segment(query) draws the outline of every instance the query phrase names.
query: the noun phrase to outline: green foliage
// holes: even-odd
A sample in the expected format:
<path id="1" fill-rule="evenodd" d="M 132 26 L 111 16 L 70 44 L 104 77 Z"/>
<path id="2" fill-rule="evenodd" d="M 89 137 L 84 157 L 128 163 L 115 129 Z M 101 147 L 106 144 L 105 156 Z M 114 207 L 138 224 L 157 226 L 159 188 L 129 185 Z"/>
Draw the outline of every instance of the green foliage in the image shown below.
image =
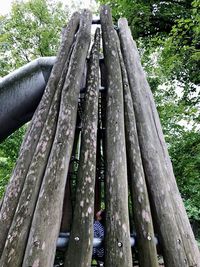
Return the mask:
<path id="1" fill-rule="evenodd" d="M 185 88 L 186 93 L 190 93 L 190 89 L 194 91 L 197 89 L 194 85 L 198 85 L 200 81 L 197 69 L 198 70 L 200 66 L 200 4 L 200 0 L 165 1 L 149 0 L 150 1 L 142 0 L 143 1 L 135 0 L 131 1 L 127 0 L 116 0 L 112 1 L 104 0 L 98 0 L 102 3 L 108 3 L 112 8 L 115 20 L 122 16 L 126 17 L 132 31 L 133 36 L 137 41 L 139 46 L 145 47 L 145 54 L 147 60 L 147 54 L 150 56 L 152 52 L 156 52 L 158 55 L 160 72 L 164 73 L 167 80 L 171 79 L 171 81 L 178 80 L 187 85 Z"/>
<path id="2" fill-rule="evenodd" d="M 133 36 L 137 43 L 142 61 L 144 67 L 155 99 L 166 141 L 168 146 L 179 188 L 183 198 L 190 219 L 200 221 L 200 136 L 199 130 L 200 112 L 199 106 L 200 95 L 198 86 L 200 82 L 199 76 L 200 62 L 200 0 L 177 0 L 173 1 L 141 0 L 116 0 L 112 1 L 106 0 L 98 0 L 104 4 L 108 4 L 112 7 L 115 23 L 119 17 L 126 17 L 130 26 Z"/>
<path id="3" fill-rule="evenodd" d="M 27 126 L 25 125 L 19 129 L 14 133 L 8 137 L 5 141 L 0 144 L 0 199 L 3 195 L 4 191 L 12 172 L 12 170 L 14 166 L 17 159 L 22 140 L 26 130 Z"/>
<path id="4" fill-rule="evenodd" d="M 120 15 L 121 16 L 125 16 L 127 19 L 132 30 L 134 38 L 149 36 L 147 37 L 151 37 L 154 35 L 162 35 L 166 36 L 171 30 L 176 20 L 181 17 L 183 18 L 187 17 L 188 13 L 190 14 L 191 0 L 174 1 L 170 1 L 146 0 L 132 0 L 134 1 L 126 0 L 113 0 L 115 1 L 100 0 L 101 3 L 110 5 L 112 9 L 114 18 L 118 19 Z"/>
<path id="5" fill-rule="evenodd" d="M 185 203 L 186 209 L 190 218 L 191 219 L 200 221 L 200 210 L 199 206 L 200 200 L 200 132 L 194 130 L 192 131 L 184 132 L 177 140 L 172 143 L 169 150 L 171 156 L 175 174 L 183 199 Z"/>
<path id="6" fill-rule="evenodd" d="M 0 41 L 0 75 L 4 76 L 5 75 L 12 70 L 17 68 L 34 59 L 41 56 L 51 56 L 56 54 L 60 40 L 61 32 L 61 28 L 67 23 L 68 12 L 64 10 L 61 3 L 44 0 L 30 0 L 28 1 L 17 1 L 13 3 L 11 13 L 5 17 L 0 17 L 1 32 Z"/>
<path id="7" fill-rule="evenodd" d="M 178 18 L 175 24 L 172 29 L 168 38 L 163 44 L 165 49 L 162 51 L 161 64 L 167 76 L 173 79 L 177 79 L 182 82 L 188 83 L 192 83 L 197 85 L 200 84 L 200 78 L 198 74 L 198 71 L 200 67 L 200 4 L 200 0 L 196 0 L 192 2 L 190 12 L 185 19 L 185 17 Z M 191 89 L 195 90 L 194 85 Z"/>

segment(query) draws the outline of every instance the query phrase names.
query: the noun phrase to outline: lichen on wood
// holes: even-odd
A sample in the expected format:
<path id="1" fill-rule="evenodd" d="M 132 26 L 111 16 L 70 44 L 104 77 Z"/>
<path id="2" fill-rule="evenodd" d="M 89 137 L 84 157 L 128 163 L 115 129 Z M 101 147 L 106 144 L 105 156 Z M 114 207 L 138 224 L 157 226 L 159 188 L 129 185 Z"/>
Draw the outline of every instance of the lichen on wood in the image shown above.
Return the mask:
<path id="1" fill-rule="evenodd" d="M 105 252 L 105 262 L 106 266 L 127 267 L 132 266 L 132 259 L 130 241 L 129 219 L 128 210 L 128 192 L 126 158 L 125 136 L 124 123 L 123 89 L 121 71 L 117 48 L 116 33 L 113 26 L 111 13 L 108 6 L 103 6 L 101 9 L 100 16 L 102 28 L 103 49 L 105 60 L 105 65 L 107 73 L 107 98 L 106 121 L 106 201 L 106 221 Z"/>
<path id="2" fill-rule="evenodd" d="M 28 170 L 42 131 L 47 118 L 52 101 L 61 76 L 64 65 L 69 55 L 71 47 L 73 43 L 74 39 L 74 35 L 77 29 L 79 22 L 79 15 L 76 11 L 72 17 L 67 26 L 64 30 L 60 49 L 58 53 L 56 62 L 53 67 L 49 80 L 44 92 L 43 96 L 37 109 L 34 115 L 21 147 L 20 153 L 14 170 L 7 188 L 1 208 L 0 215 L 0 256 L 3 250 L 8 233 L 10 227 L 14 216 L 23 187 Z"/>
<path id="3" fill-rule="evenodd" d="M 39 266 L 52 266 L 54 261 L 54 257 L 56 249 L 56 243 L 60 228 L 64 195 L 69 163 L 71 155 L 74 137 L 76 122 L 77 110 L 81 79 L 90 42 L 91 20 L 92 22 L 91 13 L 87 10 L 83 10 L 81 14 L 80 25 L 77 35 L 74 48 L 72 53 L 66 78 L 63 88 L 62 93 L 58 121 L 55 138 L 52 147 L 39 195 L 33 219 L 22 266 L 25 267 L 34 265 L 36 260 Z"/>
<path id="4" fill-rule="evenodd" d="M 145 178 L 140 150 L 137 133 L 135 117 L 129 83 L 126 70 L 121 52 L 120 44 L 119 39 L 117 39 L 118 49 L 122 74 L 123 88 L 124 98 L 125 132 L 126 139 L 127 157 L 127 163 L 129 170 L 129 178 L 130 188 L 132 203 L 132 208 L 134 216 L 134 221 L 137 235 L 138 245 L 139 265 L 145 267 L 158 267 L 158 262 L 153 225 L 149 200 Z"/>
<path id="5" fill-rule="evenodd" d="M 91 266 L 93 235 L 94 202 L 94 192 L 96 172 L 97 127 L 98 115 L 98 102 L 99 80 L 99 60 L 100 38 L 100 29 L 97 28 L 89 62 L 87 80 L 87 86 L 85 98 L 85 105 L 82 126 L 80 160 L 77 177 L 76 200 L 74 211 L 72 226 L 69 243 L 66 253 L 64 267 L 87 267 Z M 77 242 L 77 236 L 79 239 Z"/>
<path id="6" fill-rule="evenodd" d="M 135 43 L 132 38 L 126 19 L 120 19 L 118 24 L 121 46 L 130 86 L 136 119 L 137 130 L 145 174 L 150 198 L 152 205 L 154 215 L 154 219 L 158 227 L 160 237 L 164 255 L 165 266 L 170 267 L 195 266 L 200 266 L 200 256 L 196 242 L 179 193 L 173 173 L 170 161 L 161 127 L 159 118 L 151 92 L 144 72 L 141 66 L 139 55 Z"/>

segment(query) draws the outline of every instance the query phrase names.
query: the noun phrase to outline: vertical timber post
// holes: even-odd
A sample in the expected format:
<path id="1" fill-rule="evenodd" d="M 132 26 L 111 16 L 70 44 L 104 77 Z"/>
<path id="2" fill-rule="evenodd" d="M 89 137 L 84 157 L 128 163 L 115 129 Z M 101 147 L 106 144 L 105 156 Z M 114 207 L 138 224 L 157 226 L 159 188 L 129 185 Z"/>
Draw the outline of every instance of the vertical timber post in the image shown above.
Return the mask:
<path id="1" fill-rule="evenodd" d="M 56 243 L 60 228 L 66 181 L 71 154 L 73 145 L 77 114 L 78 100 L 81 83 L 81 79 L 91 38 L 91 23 L 92 19 L 91 14 L 88 10 L 83 10 L 81 14 L 80 25 L 75 44 L 71 57 L 68 71 L 62 93 L 57 130 L 46 170 L 37 203 L 34 215 L 27 245 L 24 257 L 23 267 L 32 266 L 52 266 L 54 261 L 54 257 L 56 249 Z"/>
<path id="2" fill-rule="evenodd" d="M 118 41 L 118 48 L 121 67 L 122 73 L 124 98 L 125 122 L 126 147 L 127 149 L 127 159 L 130 172 L 129 173 L 131 192 L 132 203 L 132 207 L 137 235 L 138 245 L 139 262 L 140 266 L 145 267 L 158 267 L 158 263 L 154 232 L 149 199 L 146 184 L 142 162 L 136 127 L 135 117 L 130 89 L 127 75 L 121 52 L 119 40 Z"/>
<path id="3" fill-rule="evenodd" d="M 66 61 L 69 55 L 72 45 L 74 41 L 74 34 L 76 33 L 79 23 L 80 18 L 79 13 L 75 12 L 72 17 L 64 31 L 62 38 L 62 41 L 60 49 L 58 53 L 56 62 L 53 67 L 49 80 L 42 98 L 38 107 L 33 117 L 29 128 L 27 132 L 21 148 L 19 157 L 12 175 L 4 197 L 0 212 L 0 257 L 4 247 L 8 232 L 12 222 L 18 203 L 20 196 L 29 167 L 44 125 L 47 117 L 56 88 L 60 79 L 63 68 Z"/>
<path id="4" fill-rule="evenodd" d="M 91 52 L 90 60 L 88 68 L 87 85 L 87 89 L 85 99 L 85 107 L 83 117 L 83 122 L 81 144 L 80 161 L 77 178 L 76 202 L 75 206 L 72 226 L 69 243 L 66 253 L 64 267 L 91 267 L 93 236 L 93 226 L 94 204 L 94 194 L 96 171 L 96 159 L 97 131 L 98 109 L 99 74 L 99 60 L 100 38 L 100 29 L 97 27 L 94 43 Z"/>
<path id="5" fill-rule="evenodd" d="M 125 267 L 132 267 L 132 260 L 130 240 L 129 218 L 128 207 L 128 188 L 127 175 L 126 152 L 125 142 L 124 119 L 123 94 L 123 89 L 121 71 L 117 47 L 117 37 L 113 25 L 110 10 L 107 6 L 103 6 L 101 10 L 100 16 L 102 28 L 103 48 L 107 73 L 107 94 L 106 127 L 106 208 L 106 241 L 105 262 L 106 266 Z"/>
<path id="6" fill-rule="evenodd" d="M 122 52 L 127 71 L 132 97 L 135 112 L 137 128 L 142 157 L 150 198 L 154 211 L 161 238 L 164 256 L 165 266 L 167 267 L 200 266 L 200 256 L 199 251 L 180 196 L 173 173 L 169 157 L 163 135 L 158 115 L 156 109 L 152 94 L 141 66 L 139 55 L 135 43 L 132 38 L 126 19 L 120 19 L 118 24 L 119 26 L 119 33 L 121 44 Z"/>

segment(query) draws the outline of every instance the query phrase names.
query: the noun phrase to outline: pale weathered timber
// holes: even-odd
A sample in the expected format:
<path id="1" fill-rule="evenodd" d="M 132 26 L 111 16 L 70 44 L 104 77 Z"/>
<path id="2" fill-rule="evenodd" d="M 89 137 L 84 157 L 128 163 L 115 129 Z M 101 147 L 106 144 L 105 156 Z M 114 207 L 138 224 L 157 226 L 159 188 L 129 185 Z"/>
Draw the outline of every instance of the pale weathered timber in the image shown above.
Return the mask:
<path id="1" fill-rule="evenodd" d="M 129 218 L 128 211 L 128 194 L 126 158 L 125 136 L 124 127 L 123 87 L 120 64 L 118 55 L 116 35 L 113 25 L 110 10 L 108 6 L 103 6 L 101 9 L 100 16 L 102 28 L 103 46 L 105 61 L 105 65 L 107 73 L 107 99 L 106 122 L 106 200 L 105 204 L 106 208 L 106 233 L 105 240 L 106 244 L 105 249 L 105 262 L 106 266 L 124 267 L 128 267 L 132 266 L 132 260 L 130 240 Z"/>
<path id="2" fill-rule="evenodd" d="M 29 169 L 18 204 L 11 226 L 9 230 L 7 239 L 2 253 L 0 262 L 0 266 L 5 267 L 3 266 L 9 267 L 10 266 L 20 267 L 22 263 L 27 240 L 29 234 L 29 230 L 32 218 L 40 187 L 42 179 L 46 166 L 54 137 L 56 128 L 57 120 L 58 106 L 60 100 L 57 91 L 55 95 L 55 101 L 50 109 L 48 117 L 46 123 L 44 127 L 34 155 L 31 163 Z"/>
<path id="3" fill-rule="evenodd" d="M 71 54 L 73 50 L 73 45 L 63 68 L 62 74 L 52 101 L 50 109 L 45 123 L 34 154 L 27 173 L 24 184 L 14 217 L 10 228 L 8 233 L 8 237 L 0 260 L 0 266 L 11 266 L 20 267 L 22 263 L 25 248 L 33 215 L 39 192 L 42 180 L 46 167 L 54 138 L 56 130 L 58 116 L 62 89 L 64 84 L 67 72 Z"/>
<path id="4" fill-rule="evenodd" d="M 153 225 L 150 206 L 144 172 L 142 162 L 136 127 L 135 117 L 129 83 L 126 71 L 121 52 L 120 47 L 119 40 L 118 42 L 118 48 L 121 67 L 123 84 L 124 102 L 125 128 L 126 143 L 127 155 L 127 164 L 129 168 L 129 181 L 131 189 L 132 208 L 134 217 L 134 221 L 137 235 L 138 246 L 139 262 L 140 266 L 145 267 L 158 267 L 158 261 L 154 233 Z"/>
<path id="5" fill-rule="evenodd" d="M 71 58 L 67 75 L 63 89 L 61 99 L 61 103 L 56 133 L 53 145 L 51 151 L 40 192 L 34 214 L 28 241 L 24 257 L 23 266 L 47 266 L 49 267 L 53 266 L 56 248 L 56 243 L 60 228 L 65 188 L 67 177 L 69 163 L 72 150 L 76 123 L 78 100 L 82 75 L 90 42 L 90 34 L 92 17 L 90 11 L 84 10 L 81 15 L 79 31 L 78 31 L 74 48 Z"/>
<path id="6" fill-rule="evenodd" d="M 17 161 L 16 165 L 6 191 L 1 208 L 0 215 L 0 256 L 3 250 L 9 229 L 11 225 L 12 221 L 19 199 L 24 183 L 26 175 L 34 153 L 50 108 L 53 97 L 59 81 L 65 63 L 70 51 L 79 22 L 79 13 L 74 13 L 65 30 L 63 36 L 62 40 L 61 47 L 58 53 L 56 62 L 53 67 L 52 72 L 47 85 L 41 101 L 34 115 L 28 130 L 21 148 L 19 157 Z"/>
<path id="7" fill-rule="evenodd" d="M 200 266 L 200 257 L 197 245 L 179 193 L 173 173 L 169 157 L 165 143 L 159 119 L 150 89 L 140 62 L 139 55 L 135 43 L 132 38 L 126 19 L 120 19 L 118 25 L 122 51 L 128 75 L 135 113 L 137 129 L 141 151 L 142 158 L 150 197 L 154 209 L 156 222 L 159 228 L 159 232 L 161 236 L 165 265 L 167 267 Z"/>
<path id="8" fill-rule="evenodd" d="M 94 201 L 94 192 L 96 172 L 96 160 L 97 138 L 98 103 L 99 79 L 99 60 L 100 38 L 100 29 L 97 27 L 93 46 L 91 52 L 88 69 L 87 84 L 87 89 L 85 97 L 85 105 L 83 117 L 83 124 L 82 128 L 80 160 L 77 177 L 76 200 L 74 211 L 73 219 L 69 242 L 65 258 L 64 267 L 91 267 L 93 236 Z"/>

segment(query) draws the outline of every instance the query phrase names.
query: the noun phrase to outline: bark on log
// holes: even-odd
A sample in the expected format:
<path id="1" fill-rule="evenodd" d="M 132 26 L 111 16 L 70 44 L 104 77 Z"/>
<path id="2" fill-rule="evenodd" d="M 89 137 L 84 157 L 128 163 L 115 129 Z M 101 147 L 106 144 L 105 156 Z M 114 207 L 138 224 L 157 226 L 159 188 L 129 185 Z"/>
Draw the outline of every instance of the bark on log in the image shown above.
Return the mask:
<path id="1" fill-rule="evenodd" d="M 69 65 L 69 68 L 62 93 L 60 110 L 56 134 L 50 155 L 37 203 L 32 223 L 23 263 L 22 267 L 33 266 L 53 266 L 56 248 L 56 243 L 60 228 L 65 188 L 70 158 L 73 144 L 76 121 L 78 101 L 82 75 L 89 45 L 90 43 L 90 34 L 92 17 L 90 11 L 84 10 L 81 15 L 80 25 L 76 41 Z"/>
<path id="2" fill-rule="evenodd" d="M 25 249 L 31 223 L 40 188 L 42 180 L 46 167 L 54 138 L 56 130 L 58 116 L 62 89 L 64 84 L 68 69 L 69 62 L 71 54 L 73 50 L 73 46 L 72 46 L 66 62 L 52 102 L 46 121 L 29 167 L 17 208 L 12 222 L 1 258 L 0 263 L 1 266 L 21 266 Z M 12 250 L 12 255 L 10 255 Z"/>
<path id="3" fill-rule="evenodd" d="M 154 267 L 158 266 L 157 254 L 155 241 L 153 225 L 150 206 L 149 200 L 141 156 L 136 127 L 135 116 L 131 94 L 127 75 L 125 67 L 120 48 L 119 45 L 119 54 L 122 72 L 123 85 L 124 91 L 124 104 L 125 126 L 126 143 L 127 155 L 127 159 L 130 172 L 129 178 L 130 178 L 131 195 L 132 203 L 132 207 L 137 235 L 138 245 L 139 262 L 140 266 L 147 267 Z"/>
<path id="4" fill-rule="evenodd" d="M 88 68 L 87 89 L 85 99 L 85 104 L 81 143 L 81 152 L 80 161 L 77 178 L 78 179 L 76 195 L 76 202 L 75 206 L 72 226 L 69 243 L 65 258 L 65 267 L 91 267 L 93 236 L 93 226 L 94 204 L 94 192 L 96 172 L 96 156 L 97 134 L 98 106 L 99 76 L 99 60 L 100 38 L 100 29 L 97 28 L 93 47 L 91 51 L 90 62 Z"/>
<path id="5" fill-rule="evenodd" d="M 132 38 L 126 19 L 120 19 L 118 25 L 122 51 L 128 75 L 135 113 L 136 118 L 136 122 L 143 163 L 146 176 L 150 197 L 154 208 L 156 219 L 162 239 L 162 244 L 164 253 L 165 267 L 171 267 L 194 266 L 200 266 L 200 257 L 197 245 L 179 193 L 173 173 L 171 164 L 164 139 L 158 115 L 152 95 L 140 62 L 139 55 L 135 43 Z"/>
<path id="6" fill-rule="evenodd" d="M 74 40 L 74 35 L 76 32 L 79 22 L 79 13 L 74 13 L 69 23 L 64 32 L 61 47 L 58 53 L 56 62 L 54 66 L 43 96 L 41 101 L 34 115 L 29 128 L 27 132 L 23 143 L 21 148 L 19 157 L 12 175 L 11 179 L 7 188 L 1 208 L 0 215 L 0 256 L 1 256 L 5 243 L 17 206 L 27 173 L 34 153 L 43 128 L 50 108 L 53 97 L 59 81 L 65 63 L 67 59 L 72 45 Z"/>
<path id="7" fill-rule="evenodd" d="M 32 218 L 39 191 L 46 166 L 51 148 L 55 133 L 57 122 L 57 118 L 60 99 L 61 88 L 55 93 L 54 101 L 55 101 L 50 109 L 47 120 L 44 127 L 29 169 L 18 204 L 11 226 L 9 230 L 8 235 L 2 254 L 0 262 L 0 266 L 4 267 L 4 266 L 8 267 L 10 266 L 20 267 L 21 266 L 28 236 Z"/>
<path id="8" fill-rule="evenodd" d="M 105 262 L 106 266 L 114 266 L 127 267 L 132 266 L 132 261 L 130 239 L 129 219 L 128 208 L 128 193 L 127 176 L 126 155 L 124 123 L 123 91 L 121 71 L 117 48 L 116 38 L 117 38 L 115 30 L 114 31 L 110 10 L 107 6 L 103 6 L 101 10 L 100 17 L 102 26 L 103 44 L 103 48 L 105 59 L 105 64 L 107 72 L 107 94 L 106 143 L 106 220 L 106 234 L 105 239 L 106 243 L 105 254 Z"/>
<path id="9" fill-rule="evenodd" d="M 129 181 L 131 189 L 132 208 L 137 236 L 138 244 L 139 264 L 143 267 L 157 267 L 158 263 L 154 232 L 149 200 L 145 178 L 142 162 L 140 150 L 137 133 L 135 117 L 130 89 L 127 74 L 121 52 L 120 48 L 120 44 L 118 40 L 118 48 L 121 67 L 123 84 L 124 102 L 125 128 L 126 143 L 127 155 L 127 160 L 129 168 Z"/>

